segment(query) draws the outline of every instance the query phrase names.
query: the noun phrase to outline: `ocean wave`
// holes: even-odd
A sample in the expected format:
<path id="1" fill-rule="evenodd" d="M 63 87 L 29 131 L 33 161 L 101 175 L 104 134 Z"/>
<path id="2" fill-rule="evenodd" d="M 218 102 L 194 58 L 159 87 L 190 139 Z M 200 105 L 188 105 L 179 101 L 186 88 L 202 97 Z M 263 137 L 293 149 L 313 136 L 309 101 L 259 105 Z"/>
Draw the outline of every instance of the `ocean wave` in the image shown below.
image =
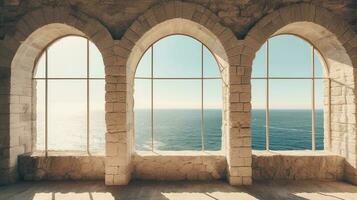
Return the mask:
<path id="1" fill-rule="evenodd" d="M 305 132 L 311 133 L 311 130 L 300 129 L 292 128 L 287 128 L 279 127 L 269 126 L 270 129 L 283 130 L 290 131 Z M 266 127 L 265 125 L 264 127 Z"/>

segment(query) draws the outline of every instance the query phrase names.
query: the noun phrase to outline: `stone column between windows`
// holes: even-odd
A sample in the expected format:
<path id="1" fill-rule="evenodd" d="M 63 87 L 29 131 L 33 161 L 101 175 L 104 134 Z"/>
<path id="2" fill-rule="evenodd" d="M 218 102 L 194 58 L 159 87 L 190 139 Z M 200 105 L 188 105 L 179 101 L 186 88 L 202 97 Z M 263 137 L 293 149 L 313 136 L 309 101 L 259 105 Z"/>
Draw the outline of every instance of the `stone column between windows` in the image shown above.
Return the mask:
<path id="1" fill-rule="evenodd" d="M 108 185 L 126 185 L 130 181 L 131 175 L 131 143 L 127 119 L 127 93 L 126 60 L 129 54 L 129 50 L 119 41 L 114 41 L 114 45 L 110 50 L 113 55 L 109 60 L 108 66 L 106 62 L 106 123 L 107 127 L 106 140 L 106 150 L 105 173 L 105 183 Z"/>
<path id="2" fill-rule="evenodd" d="M 250 125 L 251 115 L 251 90 L 250 79 L 253 56 L 243 55 L 242 51 L 245 47 L 238 41 L 236 46 L 229 50 L 228 53 L 230 66 L 229 71 L 229 91 L 228 101 L 229 106 L 228 113 L 228 125 L 227 146 L 228 180 L 231 185 L 252 185 L 252 159 L 251 136 L 251 129 Z"/>

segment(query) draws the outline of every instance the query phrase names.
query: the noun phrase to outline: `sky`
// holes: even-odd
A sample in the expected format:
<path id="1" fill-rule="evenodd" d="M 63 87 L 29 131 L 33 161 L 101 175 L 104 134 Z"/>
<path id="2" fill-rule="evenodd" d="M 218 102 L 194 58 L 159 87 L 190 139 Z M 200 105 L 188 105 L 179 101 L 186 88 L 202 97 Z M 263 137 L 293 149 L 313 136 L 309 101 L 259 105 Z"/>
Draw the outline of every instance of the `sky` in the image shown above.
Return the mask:
<path id="1" fill-rule="evenodd" d="M 298 37 L 290 35 L 280 35 L 274 37 L 269 40 L 269 77 L 287 77 L 291 78 L 295 77 L 304 77 L 302 78 L 312 77 L 312 60 L 311 55 L 312 47 L 309 43 Z M 311 109 L 312 89 L 312 80 L 291 79 L 289 80 L 278 80 L 269 80 L 269 107 L 272 109 Z M 264 109 L 266 102 L 266 80 L 256 80 L 252 79 L 252 107 L 256 109 Z M 256 54 L 256 56 L 253 62 L 252 77 L 266 77 L 266 42 Z M 315 88 L 316 108 L 320 109 L 323 108 L 323 80 L 315 80 Z M 315 66 L 315 77 L 323 77 L 324 69 L 322 63 L 319 59 L 318 51 L 315 50 L 314 56 Z"/>
<path id="2" fill-rule="evenodd" d="M 186 36 L 178 35 L 166 37 L 154 44 L 154 53 L 153 60 L 154 77 L 166 78 L 171 77 L 201 77 L 201 43 L 194 39 Z M 311 52 L 311 45 L 305 41 L 295 36 L 287 35 L 282 35 L 271 38 L 269 42 L 269 59 L 270 71 L 269 76 L 274 77 L 312 77 Z M 179 80 L 154 80 L 154 108 L 200 108 L 201 93 L 201 85 L 200 80 L 187 80 L 183 81 Z M 270 109 L 311 109 L 312 87 L 312 80 L 270 80 Z M 221 82 L 218 80 L 204 80 L 204 108 L 222 108 L 222 95 Z M 135 108 L 150 108 L 151 89 L 150 80 L 135 80 Z M 266 104 L 266 81 L 262 80 L 252 80 L 252 105 L 253 109 L 264 109 Z M 257 53 L 254 59 L 252 77 L 266 77 L 266 44 L 264 44 Z M 219 69 L 215 59 L 208 49 L 204 47 L 203 67 L 204 71 L 204 77 L 220 77 Z M 137 68 L 136 77 L 151 77 L 151 48 L 144 55 Z M 316 108 L 322 108 L 323 96 L 323 80 L 316 80 L 315 84 L 316 96 Z M 315 77 L 323 77 L 323 68 L 319 60 L 318 54 L 315 52 Z"/>
<path id="3" fill-rule="evenodd" d="M 173 35 L 160 40 L 153 45 L 153 73 L 156 78 L 201 78 L 201 53 L 202 43 L 190 37 L 181 35 Z M 269 41 L 269 53 L 270 77 L 311 77 L 312 72 L 311 63 L 311 46 L 303 40 L 297 37 L 289 35 L 274 36 Z M 54 42 L 48 49 L 48 78 L 83 78 L 87 77 L 86 64 L 86 39 L 75 36 L 70 36 Z M 179 108 L 201 108 L 201 91 L 202 87 L 200 79 L 194 80 L 153 80 L 154 109 Z M 270 109 L 311 109 L 311 80 L 270 80 Z M 86 80 L 49 80 L 49 110 L 53 113 L 68 110 L 75 112 L 86 110 Z M 204 109 L 217 108 L 222 108 L 222 85 L 221 80 L 203 80 Z M 151 102 L 151 81 L 136 79 L 134 89 L 135 109 L 150 108 Z M 105 85 L 104 80 L 90 80 L 90 99 L 91 109 L 98 110 L 104 110 L 104 91 Z M 104 78 L 104 64 L 100 53 L 94 44 L 90 42 L 89 50 L 90 58 L 89 64 L 90 68 L 90 77 Z M 252 109 L 265 109 L 266 81 L 252 79 Z M 220 77 L 220 72 L 214 57 L 207 48 L 203 45 L 203 77 Z M 253 63 L 252 77 L 264 77 L 266 72 L 266 45 L 263 45 L 257 53 Z M 151 49 L 149 48 L 143 56 L 137 68 L 136 77 L 142 77 L 151 78 Z M 322 108 L 323 94 L 323 80 L 316 80 L 316 98 L 317 108 Z M 37 80 L 37 87 L 38 109 L 44 106 L 44 80 Z M 41 55 L 33 77 L 45 78 L 45 55 Z M 323 69 L 316 52 L 315 57 L 316 77 L 323 77 Z"/>
<path id="4" fill-rule="evenodd" d="M 202 71 L 202 50 L 202 43 L 188 36 L 176 35 L 164 38 L 153 45 L 153 78 L 199 78 L 194 80 L 180 80 L 176 79 L 164 80 L 159 80 L 155 79 L 153 82 L 153 89 L 154 109 L 160 109 L 177 108 L 181 109 L 188 108 L 201 108 L 201 95 L 202 85 L 201 81 Z M 205 79 L 203 83 L 204 108 L 222 108 L 222 84 L 220 79 Z M 135 108 L 140 109 L 151 108 L 151 80 L 136 79 L 135 82 L 134 92 Z M 203 78 L 221 77 L 220 72 L 215 59 L 208 49 L 203 46 Z M 151 59 L 152 49 L 148 49 L 139 63 L 136 72 L 136 77 L 140 77 L 151 78 Z"/>
<path id="5" fill-rule="evenodd" d="M 47 55 L 48 59 L 48 78 L 87 78 L 87 41 L 85 38 L 77 36 L 68 36 L 57 41 L 48 47 Z M 48 104 L 49 114 L 64 112 L 75 113 L 85 111 L 87 107 L 86 102 L 87 92 L 86 80 L 48 80 Z M 90 88 L 89 92 L 91 109 L 96 110 L 104 110 L 105 104 L 105 80 L 91 80 L 89 84 Z M 94 78 L 105 78 L 104 65 L 102 57 L 97 47 L 91 42 L 89 44 L 89 77 Z M 45 80 L 37 80 L 37 110 L 39 111 L 44 110 L 45 90 Z M 34 78 L 45 78 L 45 54 L 42 54 L 38 61 L 34 74 Z"/>

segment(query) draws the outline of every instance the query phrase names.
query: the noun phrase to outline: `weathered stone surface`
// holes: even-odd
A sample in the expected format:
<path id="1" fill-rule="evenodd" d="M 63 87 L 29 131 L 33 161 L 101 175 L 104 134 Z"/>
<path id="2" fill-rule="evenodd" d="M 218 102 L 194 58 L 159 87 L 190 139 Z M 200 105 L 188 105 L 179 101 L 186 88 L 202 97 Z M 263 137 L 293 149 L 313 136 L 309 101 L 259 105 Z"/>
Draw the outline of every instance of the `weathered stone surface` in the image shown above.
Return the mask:
<path id="1" fill-rule="evenodd" d="M 341 156 L 335 159 L 345 158 L 346 164 L 344 175 L 355 184 L 357 163 L 356 114 L 355 90 L 357 70 L 353 70 L 357 63 L 356 10 L 356 4 L 351 0 L 334 1 L 308 0 L 301 4 L 302 0 L 286 1 L 275 0 L 269 1 L 252 0 L 242 1 L 231 1 L 209 0 L 166 1 L 150 0 L 139 3 L 132 1 L 61 1 L 57 0 L 51 1 L 15 0 L 0 4 L 0 38 L 4 38 L 0 43 L 0 68 L 1 86 L 0 105 L 4 105 L 0 112 L 1 125 L 0 138 L 7 141 L 1 141 L 0 167 L 0 183 L 16 179 L 17 155 L 33 151 L 31 138 L 35 137 L 35 130 L 31 130 L 34 120 L 32 114 L 35 110 L 32 99 L 32 75 L 33 65 L 39 53 L 56 38 L 71 34 L 87 36 L 97 45 L 103 56 L 106 67 L 106 121 L 107 127 L 106 140 L 105 179 L 107 185 L 127 184 L 134 168 L 134 176 L 150 179 L 178 180 L 185 179 L 202 180 L 225 177 L 223 171 L 227 168 L 230 183 L 235 185 L 252 184 L 252 173 L 251 128 L 251 67 L 255 52 L 273 33 L 284 33 L 298 35 L 312 42 L 327 60 L 331 81 L 331 94 L 330 105 L 325 97 L 325 109 L 331 108 L 331 116 L 325 114 L 325 131 L 325 144 L 325 148 Z M 186 34 L 197 38 L 212 50 L 218 60 L 224 84 L 224 112 L 222 127 L 222 136 L 225 154 L 216 158 L 194 154 L 184 155 L 156 155 L 132 156 L 134 151 L 133 92 L 133 79 L 136 65 L 145 49 L 162 36 L 176 33 Z M 291 179 L 320 178 L 334 179 L 340 177 L 339 169 L 329 156 L 306 157 L 305 155 L 285 155 L 266 158 L 259 157 L 258 161 L 253 161 L 264 176 L 274 178 L 278 177 Z M 30 158 L 26 157 L 19 159 L 26 163 L 20 165 L 24 179 L 46 178 L 57 179 L 80 179 L 87 176 L 91 168 L 85 158 L 75 156 L 69 157 Z M 317 175 L 305 170 L 311 161 L 319 171 Z M 266 171 L 264 162 L 273 163 L 273 168 Z M 27 162 L 34 161 L 32 165 L 27 169 Z M 330 164 L 324 169 L 319 169 L 326 163 Z M 275 165 L 283 167 L 275 170 Z"/>
<path id="2" fill-rule="evenodd" d="M 97 1 L 75 0 L 64 1 L 60 0 L 44 1 L 21 0 L 17 0 L 10 3 L 0 4 L 0 18 L 5 20 L 0 25 L 0 39 L 6 33 L 13 30 L 14 24 L 19 17 L 31 10 L 47 6 L 65 6 L 72 7 L 76 16 L 84 13 L 89 15 L 101 22 L 108 28 L 114 38 L 120 38 L 132 23 L 143 13 L 147 10 L 160 2 L 160 0 L 147 0 L 139 2 L 122 0 L 116 1 Z M 292 1 L 270 0 L 247 0 L 241 1 L 203 0 L 185 0 L 185 2 L 197 3 L 211 10 L 214 14 L 218 16 L 219 22 L 233 30 L 238 37 L 243 37 L 252 26 L 263 17 L 268 14 L 279 8 L 301 2 L 311 3 L 318 6 L 324 7 L 330 10 L 340 16 L 347 21 L 357 29 L 355 21 L 357 17 L 355 10 L 355 2 L 352 0 L 343 0 L 339 1 L 331 0 L 296 0 Z M 175 12 L 172 11 L 167 14 L 175 15 Z M 183 12 L 188 10 L 185 6 Z M 169 6 L 168 10 L 171 11 Z"/>
<path id="3" fill-rule="evenodd" d="M 160 152 L 156 153 L 146 152 L 138 152 L 133 155 L 133 164 L 134 168 L 133 173 L 133 177 L 137 179 L 152 180 L 201 180 L 224 179 L 226 174 L 226 158 L 221 154 L 214 153 L 188 152 Z"/>
<path id="4" fill-rule="evenodd" d="M 253 180 L 308 180 L 342 180 L 344 172 L 344 159 L 340 156 L 322 152 L 300 151 L 275 152 L 255 151 L 253 154 L 253 161 L 252 165 L 253 173 Z"/>
<path id="5" fill-rule="evenodd" d="M 252 163 L 252 180 L 342 180 L 344 176 L 345 161 L 342 157 L 324 152 L 314 152 L 306 151 L 298 152 L 294 151 L 280 152 L 254 151 Z M 139 152 L 133 155 L 133 178 L 145 180 L 202 180 L 225 179 L 227 171 L 227 162 L 225 156 L 216 153 L 186 152 L 163 152 L 155 154 L 148 152 Z M 59 154 L 51 155 L 46 158 L 43 154 L 36 153 L 32 154 L 26 154 L 19 156 L 19 174 L 21 179 L 28 180 L 104 180 L 104 156 L 70 155 Z M 247 177 L 233 176 L 229 180 L 234 184 L 251 184 L 251 180 Z M 121 169 L 114 167 L 106 169 L 108 174 L 118 174 Z M 242 168 L 242 170 L 249 170 L 249 168 Z"/>
<path id="6" fill-rule="evenodd" d="M 67 156 L 62 153 L 52 153 L 46 158 L 43 153 L 35 153 L 31 154 L 25 154 L 18 157 L 18 165 L 19 175 L 21 179 L 26 180 L 89 180 L 104 180 L 104 156 L 89 156 L 84 154 L 74 153 L 67 153 Z"/>

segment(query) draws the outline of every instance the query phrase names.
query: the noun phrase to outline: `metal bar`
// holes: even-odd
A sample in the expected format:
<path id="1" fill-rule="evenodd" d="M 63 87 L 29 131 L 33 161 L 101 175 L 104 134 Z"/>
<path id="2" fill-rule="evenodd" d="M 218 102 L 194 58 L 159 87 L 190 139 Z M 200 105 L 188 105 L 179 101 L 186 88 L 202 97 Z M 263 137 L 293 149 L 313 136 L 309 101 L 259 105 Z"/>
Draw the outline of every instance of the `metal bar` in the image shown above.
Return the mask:
<path id="1" fill-rule="evenodd" d="M 90 74 L 89 61 L 89 41 L 87 38 L 87 77 L 86 81 L 87 87 L 87 120 L 86 118 L 87 124 L 87 131 L 86 129 L 87 137 L 87 153 L 90 154 L 90 140 L 89 136 L 90 128 L 90 98 L 89 100 L 90 93 L 89 72 Z"/>
<path id="2" fill-rule="evenodd" d="M 200 150 L 204 151 L 205 147 L 204 142 L 204 109 L 203 100 L 204 92 L 204 88 L 203 71 L 203 45 L 201 42 L 201 147 L 202 149 Z"/>
<path id="3" fill-rule="evenodd" d="M 213 80 L 222 79 L 218 77 L 214 77 L 198 78 L 186 78 L 182 77 L 168 78 L 158 78 L 140 77 L 135 77 L 135 79 L 142 79 L 151 80 L 151 79 L 158 80 L 190 80 L 213 79 Z M 316 79 L 327 79 L 329 78 L 323 77 L 314 77 L 316 78 L 310 77 L 269 77 L 270 80 L 271 79 L 301 79 L 305 80 Z M 264 79 L 262 80 L 268 79 L 267 77 L 253 77 L 250 79 Z M 38 79 L 42 79 L 40 78 L 35 78 Z"/>
<path id="4" fill-rule="evenodd" d="M 269 131 L 270 118 L 269 109 L 269 40 L 267 40 L 266 45 L 266 150 L 268 150 L 270 149 L 269 144 L 270 144 Z"/>
<path id="5" fill-rule="evenodd" d="M 327 137 L 328 141 L 328 150 L 332 151 L 331 150 L 331 136 L 332 138 L 331 133 L 331 79 L 329 79 L 328 82 L 328 139 Z"/>
<path id="6" fill-rule="evenodd" d="M 316 143 L 315 139 L 316 135 L 315 130 L 315 79 L 313 78 L 312 81 L 312 150 L 315 151 L 316 149 Z M 312 45 L 311 52 L 311 58 L 312 72 L 312 76 L 314 77 L 315 75 L 315 67 L 314 52 L 314 48 Z"/>
<path id="7" fill-rule="evenodd" d="M 213 79 L 217 80 L 218 79 L 222 79 L 219 77 L 215 77 L 199 78 L 186 78 L 182 77 L 168 78 L 169 77 L 165 78 L 167 77 L 163 78 L 157 78 L 141 77 L 135 77 L 135 79 L 141 79 L 152 80 L 150 79 L 159 80 L 194 80 L 209 79 Z"/>
<path id="8" fill-rule="evenodd" d="M 45 53 L 45 86 L 45 155 L 47 158 L 48 154 L 48 78 L 48 51 L 46 48 Z"/>
<path id="9" fill-rule="evenodd" d="M 153 76 L 153 57 L 154 51 L 153 51 L 154 49 L 152 44 L 151 49 L 151 141 L 152 151 L 154 151 L 154 121 L 153 116 L 154 118 L 153 111 L 153 79 L 154 81 Z"/>
<path id="10" fill-rule="evenodd" d="M 255 78 L 250 78 L 253 79 L 263 80 L 268 79 L 287 79 L 291 80 L 289 79 L 293 80 L 295 79 L 300 80 L 304 80 L 317 79 L 321 80 L 325 79 L 329 79 L 325 77 L 315 77 L 317 78 L 309 77 L 268 77 L 270 78 L 262 77 L 253 77 Z"/>
<path id="11" fill-rule="evenodd" d="M 55 77 L 53 78 L 31 78 L 34 80 L 47 80 L 45 79 L 52 80 L 105 80 L 105 78 L 73 78 L 69 77 L 67 78 L 61 77 L 55 78 Z"/>

